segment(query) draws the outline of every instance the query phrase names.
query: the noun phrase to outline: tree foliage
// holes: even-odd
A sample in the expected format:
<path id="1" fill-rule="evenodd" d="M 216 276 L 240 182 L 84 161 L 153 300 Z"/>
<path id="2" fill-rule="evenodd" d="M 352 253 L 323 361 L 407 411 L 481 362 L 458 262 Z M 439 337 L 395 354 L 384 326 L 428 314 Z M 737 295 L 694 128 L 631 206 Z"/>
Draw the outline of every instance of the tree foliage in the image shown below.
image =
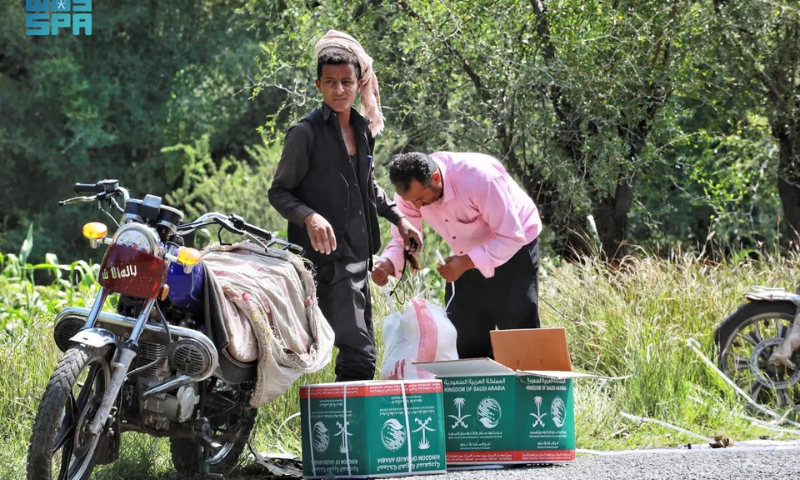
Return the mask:
<path id="1" fill-rule="evenodd" d="M 93 36 L 25 37 L 24 3 L 2 0 L 3 10 L 0 21 L 0 113 L 0 199 L 0 249 L 15 250 L 30 223 L 35 224 L 42 250 L 78 256 L 89 253 L 76 228 L 87 219 L 87 208 L 58 208 L 56 201 L 73 195 L 71 184 L 115 177 L 135 195 L 151 194 L 164 196 L 180 183 L 184 157 L 161 150 L 169 145 L 192 142 L 208 134 L 212 153 L 218 158 L 227 154 L 246 156 L 244 147 L 258 141 L 257 129 L 272 102 L 268 95 L 251 101 L 248 76 L 256 70 L 252 59 L 258 52 L 258 35 L 265 35 L 266 27 L 248 27 L 254 23 L 242 9 L 244 2 L 149 1 L 93 2 Z"/>
<path id="2" fill-rule="evenodd" d="M 279 35 L 264 48 L 262 84 L 285 90 L 288 115 L 308 109 L 313 64 L 312 45 L 328 28 L 345 30 L 356 36 L 375 59 L 378 75 L 388 91 L 383 97 L 388 117 L 390 144 L 399 141 L 398 149 L 472 149 L 494 154 L 517 176 L 540 207 L 548 227 L 558 234 L 568 233 L 566 246 L 576 247 L 587 228 L 586 217 L 593 214 L 604 249 L 612 255 L 626 252 L 628 215 L 633 204 L 635 177 L 650 163 L 659 161 L 659 148 L 647 148 L 650 131 L 669 129 L 669 120 L 664 113 L 674 92 L 691 79 L 684 71 L 690 67 L 700 16 L 697 11 L 678 2 L 601 2 L 569 1 L 544 3 L 536 0 L 530 2 L 484 1 L 451 4 L 435 1 L 370 2 L 351 10 L 346 2 L 315 4 L 288 1 Z M 287 57 L 276 52 L 295 52 Z"/>
<path id="3" fill-rule="evenodd" d="M 209 209 L 235 210 L 276 231 L 284 226 L 264 198 L 287 126 L 319 105 L 312 46 L 330 28 L 354 35 L 374 59 L 387 126 L 376 147 L 377 175 L 392 154 L 409 150 L 474 150 L 496 155 L 536 201 L 546 223 L 544 242 L 562 255 L 599 248 L 610 258 L 621 257 L 635 244 L 657 253 L 704 246 L 710 237 L 731 248 L 772 247 L 792 237 L 800 222 L 800 146 L 800 48 L 797 2 L 576 0 L 551 1 L 331 0 L 287 0 L 270 4 L 253 0 L 95 3 L 93 36 L 25 37 L 24 10 L 17 1 L 0 0 L 0 169 L 0 250 L 17 251 L 32 223 L 42 249 L 69 258 L 88 254 L 75 228 L 87 218 L 88 209 L 57 209 L 55 201 L 70 195 L 70 184 L 114 176 L 138 194 L 156 193 L 193 216 Z"/>
<path id="4" fill-rule="evenodd" d="M 725 85 L 732 93 L 743 96 L 752 106 L 753 111 L 767 118 L 772 135 L 778 143 L 778 157 L 777 180 L 788 236 L 795 244 L 800 236 L 800 2 L 767 2 L 763 1 L 749 2 L 715 0 L 714 37 L 717 57 L 720 61 L 720 71 L 725 77 Z"/>

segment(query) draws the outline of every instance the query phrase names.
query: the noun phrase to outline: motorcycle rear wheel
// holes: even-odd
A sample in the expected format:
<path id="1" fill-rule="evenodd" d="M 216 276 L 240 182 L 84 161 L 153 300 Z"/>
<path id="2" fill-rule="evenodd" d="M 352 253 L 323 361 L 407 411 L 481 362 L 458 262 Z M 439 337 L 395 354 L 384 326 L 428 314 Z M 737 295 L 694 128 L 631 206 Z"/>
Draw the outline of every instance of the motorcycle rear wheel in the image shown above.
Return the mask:
<path id="1" fill-rule="evenodd" d="M 789 412 L 789 418 L 797 418 L 800 413 L 800 367 L 793 370 L 783 366 L 777 367 L 768 365 L 767 361 L 772 353 L 788 334 L 797 312 L 797 306 L 791 302 L 783 301 L 754 301 L 741 306 L 726 319 L 720 326 L 717 333 L 718 356 L 717 360 L 719 368 L 757 403 L 782 413 Z M 800 360 L 800 354 L 795 353 L 792 360 Z"/>
<path id="2" fill-rule="evenodd" d="M 28 453 L 27 470 L 27 480 L 50 480 L 54 478 L 64 478 L 70 480 L 84 480 L 89 478 L 95 465 L 100 437 L 88 434 L 88 426 L 99 406 L 104 392 L 110 383 L 112 351 L 111 347 L 94 348 L 81 345 L 68 349 L 59 362 L 43 394 L 34 424 Z M 53 475 L 53 458 L 60 452 L 60 458 L 57 474 Z M 85 379 L 80 379 L 85 374 Z"/>
<path id="3" fill-rule="evenodd" d="M 236 440 L 225 444 L 219 449 L 211 452 L 209 462 L 209 473 L 227 475 L 237 466 L 239 459 L 248 442 L 257 417 L 258 409 L 250 408 L 232 425 L 225 425 L 226 429 L 230 428 L 235 432 Z M 204 449 L 200 443 L 186 438 L 170 438 L 170 449 L 173 465 L 180 475 L 188 476 L 199 473 L 200 468 L 204 461 Z"/>

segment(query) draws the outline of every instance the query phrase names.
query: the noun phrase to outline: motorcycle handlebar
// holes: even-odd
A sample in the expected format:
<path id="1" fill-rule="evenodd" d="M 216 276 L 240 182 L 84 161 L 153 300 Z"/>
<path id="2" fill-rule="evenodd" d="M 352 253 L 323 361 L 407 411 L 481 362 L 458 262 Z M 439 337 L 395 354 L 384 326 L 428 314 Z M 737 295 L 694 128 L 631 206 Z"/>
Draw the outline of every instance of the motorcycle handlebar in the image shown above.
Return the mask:
<path id="1" fill-rule="evenodd" d="M 202 215 L 193 222 L 189 224 L 182 225 L 181 229 L 186 233 L 193 230 L 209 221 L 216 223 L 235 233 L 241 234 L 242 232 L 246 232 L 261 238 L 271 244 L 277 244 L 282 246 L 286 249 L 302 255 L 305 251 L 302 247 L 274 237 L 272 233 L 259 227 L 245 222 L 241 216 L 235 215 L 225 215 L 215 212 L 211 212 Z"/>
<path id="2" fill-rule="evenodd" d="M 118 181 L 114 179 L 104 179 L 93 184 L 77 183 L 73 184 L 73 190 L 79 194 L 96 194 L 92 197 L 80 197 L 59 202 L 59 205 L 63 206 L 86 201 L 91 201 L 95 200 L 102 201 L 108 201 L 110 205 L 120 213 L 124 212 L 124 207 L 127 203 L 129 199 L 129 192 L 124 188 L 120 186 Z M 116 200 L 121 195 L 123 202 L 123 207 L 120 207 Z"/>
<path id="3" fill-rule="evenodd" d="M 229 218 L 233 226 L 238 229 L 245 231 L 269 241 L 273 239 L 272 233 L 268 231 L 254 225 L 246 223 L 242 217 L 237 215 L 231 215 Z"/>
<path id="4" fill-rule="evenodd" d="M 186 233 L 209 221 L 213 221 L 238 234 L 245 232 L 261 238 L 271 244 L 278 244 L 289 250 L 302 254 L 304 249 L 298 245 L 275 238 L 271 232 L 246 222 L 240 215 L 232 215 L 226 216 L 215 212 L 211 212 L 201 216 L 193 222 L 183 225 L 178 228 Z M 122 194 L 126 204 L 128 199 L 128 193 L 126 189 L 119 187 L 117 180 L 103 180 L 93 184 L 76 183 L 73 188 L 76 193 L 95 193 L 95 197 L 80 197 L 59 202 L 61 206 L 89 201 L 104 199 L 112 201 L 119 212 L 123 211 L 114 200 L 115 195 Z"/>
<path id="5" fill-rule="evenodd" d="M 83 196 L 81 197 L 77 197 L 61 201 L 58 202 L 59 206 L 65 206 L 80 203 L 84 203 L 91 202 L 96 200 L 96 196 Z"/>
<path id="6" fill-rule="evenodd" d="M 73 188 L 76 193 L 102 193 L 105 189 L 103 185 L 99 183 L 95 184 L 88 184 L 76 183 Z"/>

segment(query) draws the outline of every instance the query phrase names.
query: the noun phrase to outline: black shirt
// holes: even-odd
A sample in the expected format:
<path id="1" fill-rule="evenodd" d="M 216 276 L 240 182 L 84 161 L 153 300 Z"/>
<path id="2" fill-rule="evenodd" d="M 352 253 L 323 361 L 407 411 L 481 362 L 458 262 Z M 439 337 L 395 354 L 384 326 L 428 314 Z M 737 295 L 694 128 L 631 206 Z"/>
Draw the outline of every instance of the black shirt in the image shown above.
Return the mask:
<path id="1" fill-rule="evenodd" d="M 354 160 L 350 157 L 343 139 L 338 115 L 324 104 L 313 111 L 287 131 L 281 158 L 268 194 L 270 204 L 289 222 L 288 240 L 305 248 L 305 256 L 318 266 L 335 259 L 351 257 L 371 262 L 372 256 L 381 249 L 378 215 L 396 225 L 402 215 L 373 177 L 374 166 L 372 159 L 374 140 L 369 132 L 367 120 L 353 109 L 350 122 L 354 130 L 358 150 Z M 305 227 L 304 219 L 313 212 L 320 214 L 330 223 L 336 236 L 338 249 L 330 255 L 314 251 Z"/>
<path id="2" fill-rule="evenodd" d="M 345 231 L 345 241 L 343 246 L 342 257 L 349 258 L 359 261 L 367 260 L 371 255 L 369 248 L 370 247 L 367 234 L 367 227 L 364 214 L 364 202 L 359 187 L 357 173 L 359 170 L 359 159 L 357 154 L 349 156 L 351 168 L 346 176 L 350 191 L 348 195 L 349 200 L 347 220 Z"/>

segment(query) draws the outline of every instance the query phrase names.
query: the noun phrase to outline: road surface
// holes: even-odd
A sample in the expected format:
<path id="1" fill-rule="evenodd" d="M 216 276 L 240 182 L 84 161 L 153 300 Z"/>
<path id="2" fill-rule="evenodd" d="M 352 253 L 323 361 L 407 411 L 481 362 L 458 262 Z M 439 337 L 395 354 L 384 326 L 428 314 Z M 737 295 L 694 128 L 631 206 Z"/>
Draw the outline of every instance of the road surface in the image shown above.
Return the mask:
<path id="1" fill-rule="evenodd" d="M 406 478 L 410 479 L 475 480 L 604 480 L 629 478 L 638 480 L 697 479 L 732 480 L 800 479 L 800 445 L 796 444 L 776 450 L 747 450 L 754 447 L 732 447 L 728 449 L 676 450 L 672 453 L 647 453 L 641 452 L 618 455 L 582 455 L 572 464 L 486 470 L 452 471 L 445 475 Z"/>

